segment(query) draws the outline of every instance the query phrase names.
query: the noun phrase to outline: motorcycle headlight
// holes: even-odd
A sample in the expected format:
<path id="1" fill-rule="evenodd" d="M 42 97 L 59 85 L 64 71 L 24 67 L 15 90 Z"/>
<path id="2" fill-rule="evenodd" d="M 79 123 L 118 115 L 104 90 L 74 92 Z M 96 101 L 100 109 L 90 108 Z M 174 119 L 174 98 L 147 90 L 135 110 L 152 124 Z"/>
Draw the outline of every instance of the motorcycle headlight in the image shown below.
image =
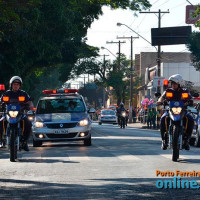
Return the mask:
<path id="1" fill-rule="evenodd" d="M 79 126 L 87 126 L 89 122 L 88 121 L 87 119 L 83 119 L 85 120 L 82 120 L 79 122 Z"/>
<path id="2" fill-rule="evenodd" d="M 180 107 L 173 107 L 172 110 L 173 114 L 180 114 L 182 110 L 182 108 Z"/>
<path id="3" fill-rule="evenodd" d="M 11 118 L 16 118 L 19 112 L 20 111 L 9 111 L 9 114 Z"/>
<path id="4" fill-rule="evenodd" d="M 122 112 L 122 116 L 125 117 L 126 115 L 126 113 L 124 112 Z"/>
<path id="5" fill-rule="evenodd" d="M 35 126 L 36 128 L 40 128 L 44 127 L 44 126 L 43 122 L 37 122 L 39 121 L 35 122 Z"/>

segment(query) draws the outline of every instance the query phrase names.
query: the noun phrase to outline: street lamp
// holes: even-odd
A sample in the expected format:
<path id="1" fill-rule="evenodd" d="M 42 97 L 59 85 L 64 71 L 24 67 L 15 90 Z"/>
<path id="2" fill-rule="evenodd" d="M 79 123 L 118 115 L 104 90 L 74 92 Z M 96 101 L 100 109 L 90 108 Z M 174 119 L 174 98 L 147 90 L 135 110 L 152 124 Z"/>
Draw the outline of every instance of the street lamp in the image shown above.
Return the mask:
<path id="1" fill-rule="evenodd" d="M 118 21 L 117 26 L 122 26 L 123 25 L 127 27 L 129 29 L 135 33 L 140 37 L 150 44 L 152 45 L 152 43 L 150 42 L 138 33 L 131 28 L 125 24 L 121 23 L 119 23 Z M 153 47 L 157 50 L 155 51 L 159 50 L 154 46 Z"/>
<path id="2" fill-rule="evenodd" d="M 101 49 L 105 49 L 109 51 L 116 59 L 118 57 L 114 54 L 108 49 L 102 46 Z"/>
<path id="3" fill-rule="evenodd" d="M 105 49 L 108 50 L 117 60 L 118 57 L 108 49 L 102 46 L 101 49 Z M 122 62 L 120 61 L 121 66 L 124 66 Z"/>

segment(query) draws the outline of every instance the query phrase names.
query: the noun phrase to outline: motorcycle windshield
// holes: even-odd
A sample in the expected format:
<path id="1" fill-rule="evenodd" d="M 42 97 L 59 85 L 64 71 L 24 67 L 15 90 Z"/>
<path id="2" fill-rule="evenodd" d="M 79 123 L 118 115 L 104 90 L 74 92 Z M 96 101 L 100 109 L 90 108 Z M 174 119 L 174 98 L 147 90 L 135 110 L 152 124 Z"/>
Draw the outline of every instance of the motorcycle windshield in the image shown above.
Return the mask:
<path id="1" fill-rule="evenodd" d="M 11 105 L 7 105 L 7 111 L 20 111 L 20 105 L 19 105 L 9 104 Z"/>
<path id="2" fill-rule="evenodd" d="M 174 107 L 183 107 L 184 103 L 183 101 L 170 101 L 169 107 L 171 108 Z"/>
<path id="3" fill-rule="evenodd" d="M 176 108 L 181 107 L 182 108 L 184 104 L 184 102 L 182 101 L 170 101 L 169 105 L 170 109 L 176 107 Z M 179 114 L 174 114 L 171 110 L 170 112 L 170 116 L 173 121 L 180 121 L 182 118 L 182 112 Z"/>

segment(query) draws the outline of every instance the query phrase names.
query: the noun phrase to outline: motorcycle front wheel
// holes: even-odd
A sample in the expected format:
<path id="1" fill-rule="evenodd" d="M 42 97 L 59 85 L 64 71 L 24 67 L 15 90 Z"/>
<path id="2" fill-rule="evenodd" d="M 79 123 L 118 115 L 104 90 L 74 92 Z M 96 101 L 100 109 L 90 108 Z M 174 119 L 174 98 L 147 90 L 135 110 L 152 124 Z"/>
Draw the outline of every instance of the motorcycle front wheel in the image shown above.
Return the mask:
<path id="1" fill-rule="evenodd" d="M 178 126 L 174 126 L 172 138 L 173 142 L 172 140 L 172 145 L 173 149 L 172 147 L 173 152 L 172 153 L 172 161 L 175 161 L 176 162 L 179 157 L 179 146 L 178 142 L 179 138 L 179 128 Z"/>
<path id="2" fill-rule="evenodd" d="M 11 162 L 15 162 L 15 160 L 17 157 L 17 146 L 16 142 L 17 132 L 15 128 L 11 128 L 10 131 L 10 160 Z"/>

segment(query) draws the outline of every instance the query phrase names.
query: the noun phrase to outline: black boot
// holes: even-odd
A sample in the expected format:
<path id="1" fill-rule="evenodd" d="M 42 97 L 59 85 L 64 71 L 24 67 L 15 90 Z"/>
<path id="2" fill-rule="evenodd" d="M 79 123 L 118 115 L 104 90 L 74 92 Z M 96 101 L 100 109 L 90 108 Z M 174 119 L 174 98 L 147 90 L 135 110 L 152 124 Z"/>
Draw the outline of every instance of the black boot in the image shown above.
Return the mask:
<path id="1" fill-rule="evenodd" d="M 23 148 L 25 151 L 29 151 L 29 147 L 26 141 L 25 143 L 24 141 Z"/>
<path id="2" fill-rule="evenodd" d="M 161 148 L 162 150 L 166 150 L 168 145 L 167 145 L 165 140 L 162 140 Z"/>
<path id="3" fill-rule="evenodd" d="M 184 145 L 183 146 L 185 150 L 190 150 L 190 147 L 188 139 L 184 141 Z"/>
<path id="4" fill-rule="evenodd" d="M 4 144 L 3 146 L 3 141 L 0 141 L 0 148 L 3 148 Z"/>

